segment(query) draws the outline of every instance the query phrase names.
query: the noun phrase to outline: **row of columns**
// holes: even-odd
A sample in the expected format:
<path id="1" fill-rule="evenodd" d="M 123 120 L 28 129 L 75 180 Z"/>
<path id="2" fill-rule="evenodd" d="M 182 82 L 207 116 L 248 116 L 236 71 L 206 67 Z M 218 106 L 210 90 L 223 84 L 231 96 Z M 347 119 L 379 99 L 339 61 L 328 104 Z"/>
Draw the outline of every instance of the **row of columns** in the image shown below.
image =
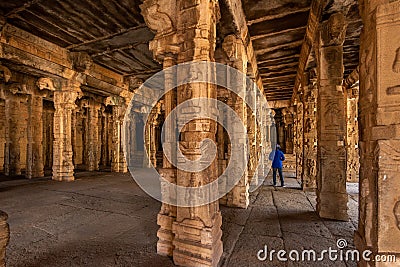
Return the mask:
<path id="1" fill-rule="evenodd" d="M 21 170 L 25 168 L 25 175 L 28 179 L 44 176 L 45 159 L 44 154 L 44 141 L 51 142 L 51 151 L 46 150 L 46 161 L 49 156 L 52 160 L 53 179 L 60 181 L 74 181 L 74 169 L 76 165 L 78 146 L 76 142 L 77 138 L 77 120 L 84 121 L 84 128 L 82 140 L 85 144 L 80 144 L 82 152 L 86 170 L 90 171 L 99 170 L 100 160 L 104 165 L 108 165 L 107 161 L 109 150 L 113 151 L 111 168 L 116 172 L 126 172 L 127 168 L 122 149 L 121 139 L 122 123 L 124 113 L 125 99 L 116 96 L 119 102 L 108 101 L 112 108 L 113 113 L 110 118 L 104 111 L 105 103 L 98 99 L 96 100 L 91 97 L 78 100 L 84 96 L 80 88 L 83 81 L 79 73 L 68 81 L 45 78 L 37 79 L 16 73 L 13 80 L 3 80 L 1 94 L 5 104 L 5 117 L 4 173 L 8 176 L 21 175 Z M 43 104 L 46 98 L 46 102 L 51 99 L 54 104 L 54 111 L 51 124 L 47 125 L 49 119 L 44 110 Z M 112 146 L 108 147 L 108 127 L 112 127 Z M 15 82 L 14 80 L 23 79 L 24 83 Z M 24 122 L 24 111 L 27 107 L 26 119 Z M 26 161 L 21 159 L 22 155 L 26 155 Z M 86 115 L 83 119 L 83 110 L 85 110 Z M 50 151 L 53 155 L 47 155 Z M 100 114 L 105 114 L 102 118 Z M 104 142 L 100 142 L 103 138 Z"/>

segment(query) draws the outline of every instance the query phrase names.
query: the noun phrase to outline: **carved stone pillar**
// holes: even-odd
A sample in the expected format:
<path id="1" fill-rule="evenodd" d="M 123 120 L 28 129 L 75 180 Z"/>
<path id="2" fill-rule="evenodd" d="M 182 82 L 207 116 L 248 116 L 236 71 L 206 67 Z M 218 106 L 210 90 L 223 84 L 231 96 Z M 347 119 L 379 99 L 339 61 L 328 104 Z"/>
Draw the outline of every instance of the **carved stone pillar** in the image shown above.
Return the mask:
<path id="1" fill-rule="evenodd" d="M 98 125 L 99 117 L 100 103 L 97 103 L 93 100 L 89 100 L 87 108 L 87 125 L 85 135 L 86 133 L 86 145 L 85 143 L 86 149 L 85 148 L 86 156 L 85 154 L 86 160 L 85 159 L 86 166 L 87 171 L 94 171 L 99 170 L 99 161 L 98 157 L 99 149 L 98 151 L 99 136 L 99 132 Z"/>
<path id="2" fill-rule="evenodd" d="M 173 224 L 176 219 L 177 211 L 177 207 L 162 202 L 160 211 L 157 218 L 157 223 L 160 227 L 157 233 L 159 239 L 157 245 L 157 253 L 163 255 L 173 256 L 175 234 L 173 232 Z M 176 169 L 164 154 L 163 157 L 163 166 L 159 171 L 161 176 L 170 183 L 176 183 Z M 168 125 L 171 131 L 165 131 L 164 141 L 163 146 L 173 153 L 172 157 L 176 160 L 176 154 L 174 153 L 174 147 L 176 147 L 175 137 L 174 135 L 176 127 L 176 122 L 171 119 L 171 125 Z M 175 89 L 165 93 L 164 98 L 164 114 L 166 119 L 171 112 L 175 108 L 177 99 L 176 93 Z M 165 71 L 165 88 L 173 88 L 173 84 L 175 84 L 174 75 L 168 71 Z M 163 68 L 166 69 L 175 65 L 176 61 L 175 57 L 171 55 L 163 57 Z M 172 192 L 167 192 L 163 191 L 162 193 L 165 198 L 171 197 Z"/>
<path id="3" fill-rule="evenodd" d="M 291 108 L 286 108 L 282 110 L 283 115 L 284 129 L 284 149 L 286 154 L 293 154 L 294 150 L 294 112 L 293 107 L 289 107 Z"/>
<path id="4" fill-rule="evenodd" d="M 43 142 L 43 122 L 42 118 L 43 108 L 43 100 L 41 96 L 29 95 L 28 98 L 28 110 L 29 116 L 28 120 L 27 133 L 28 144 L 27 151 L 27 160 L 26 177 L 30 179 L 34 177 L 44 177 L 43 149 L 42 140 Z"/>
<path id="5" fill-rule="evenodd" d="M 102 113 L 101 122 L 102 120 L 101 135 L 101 158 L 100 160 L 102 167 L 106 167 L 108 165 L 109 161 L 109 146 L 108 142 L 109 138 L 108 132 L 109 134 L 109 114 L 103 111 Z"/>
<path id="6" fill-rule="evenodd" d="M 54 91 L 54 104 L 55 108 L 54 119 L 54 124 L 53 157 L 53 174 L 52 179 L 59 181 L 74 181 L 74 176 L 73 154 L 72 145 L 72 114 L 76 106 L 75 102 L 81 93 L 80 88 L 80 84 L 73 79 L 72 79 L 60 90 Z"/>
<path id="7" fill-rule="evenodd" d="M 112 144 L 112 153 L 111 172 L 122 172 L 124 173 L 128 171 L 126 162 L 123 151 L 122 144 L 122 129 L 123 117 L 125 113 L 125 108 L 122 98 L 118 98 L 118 101 L 113 104 L 112 109 L 112 123 L 113 127 Z"/>
<path id="8" fill-rule="evenodd" d="M 317 170 L 318 175 L 317 182 L 317 210 L 320 217 L 341 220 L 348 220 L 347 208 L 346 175 L 346 123 L 345 96 L 342 88 L 343 74 L 343 46 L 346 30 L 346 19 L 342 13 L 335 13 L 322 25 L 320 33 L 318 52 L 318 62 L 319 84 L 317 117 L 318 123 L 318 153 Z"/>
<path id="9" fill-rule="evenodd" d="M 304 191 L 314 191 L 317 187 L 317 140 L 317 119 L 316 115 L 317 109 L 317 94 L 318 96 L 317 77 L 315 71 L 311 69 L 310 73 L 304 73 L 303 86 L 304 113 L 303 130 L 303 163 L 302 182 L 302 186 Z"/>
<path id="10" fill-rule="evenodd" d="M 359 142 L 358 117 L 358 93 L 359 89 L 357 85 L 356 87 L 348 89 L 347 104 L 347 138 L 346 142 L 347 152 L 347 182 L 358 182 L 360 162 L 359 164 L 359 148 L 358 150 Z"/>
<path id="11" fill-rule="evenodd" d="M 232 67 L 243 73 L 247 73 L 247 58 L 245 48 L 241 40 L 233 35 L 228 35 L 223 41 L 222 48 L 225 53 L 227 63 Z M 241 166 L 247 160 L 243 159 L 238 160 L 239 162 L 232 163 L 240 169 L 246 169 L 243 173 L 243 175 L 239 181 L 226 196 L 226 204 L 227 206 L 247 208 L 249 204 L 249 183 L 247 170 L 247 166 Z M 227 117 L 227 122 L 228 132 L 233 136 L 231 136 L 235 141 L 230 143 L 230 151 L 244 151 L 240 154 L 247 155 L 246 132 L 241 132 L 240 127 L 234 127 L 233 118 Z M 227 95 L 227 104 L 233 109 L 246 128 L 247 122 L 247 108 L 245 103 L 241 97 L 229 91 Z M 245 96 L 246 91 L 246 81 L 244 77 L 239 75 L 231 87 L 240 87 L 237 85 L 242 85 L 238 92 L 243 96 Z M 229 80 L 233 78 L 229 76 Z M 227 185 L 230 187 L 234 185 Z"/>
<path id="12" fill-rule="evenodd" d="M 6 265 L 5 259 L 6 253 L 6 248 L 9 241 L 10 234 L 9 227 L 7 221 L 8 216 L 5 212 L 1 211 L 0 212 L 0 267 L 5 267 Z"/>
<path id="13" fill-rule="evenodd" d="M 190 3 L 185 0 L 172 1 L 161 3 L 155 0 L 146 0 L 141 7 L 145 20 L 149 27 L 158 33 L 150 44 L 150 48 L 153 52 L 156 59 L 163 62 L 166 55 L 177 54 L 177 63 L 196 61 L 212 61 L 215 45 L 216 23 L 219 13 L 218 2 L 214 0 L 202 0 Z M 163 254 L 172 252 L 173 260 L 176 265 L 191 266 L 217 266 L 222 253 L 221 228 L 222 219 L 219 209 L 218 201 L 201 206 L 183 207 L 176 207 L 176 218 L 172 207 L 167 217 L 166 210 L 162 210 L 159 215 L 158 221 L 160 225 L 158 249 Z M 195 155 L 201 155 L 200 145 L 205 138 L 215 141 L 216 125 L 215 120 L 205 119 L 195 119 L 184 125 L 181 134 L 180 145 L 184 158 L 194 159 Z M 178 169 L 176 175 L 176 182 L 179 186 L 194 187 L 207 184 L 217 178 L 217 165 L 214 161 L 206 170 L 199 172 L 188 172 Z M 177 94 L 178 104 L 193 98 L 203 97 L 208 98 L 216 98 L 216 86 L 205 84 L 191 84 L 177 87 Z M 175 170 L 164 164 L 161 174 L 166 175 L 168 180 L 175 180 Z M 195 108 L 200 110 L 217 108 L 209 106 L 196 106 Z M 198 200 L 194 196 L 189 196 L 189 201 L 194 203 Z M 170 236 L 169 225 L 172 221 L 172 234 Z M 177 75 L 187 76 L 186 72 Z M 170 209 L 164 204 L 162 208 Z M 182 118 L 178 118 L 180 124 Z M 184 159 L 178 159 L 179 163 Z M 160 223 L 164 218 L 165 222 Z"/>
<path id="14" fill-rule="evenodd" d="M 21 118 L 20 114 L 21 98 L 17 95 L 15 95 L 10 92 L 6 94 L 5 101 L 5 113 L 6 129 L 6 139 L 4 161 L 4 171 L 5 175 L 13 176 L 14 175 L 21 175 L 20 152 L 20 146 L 21 130 L 20 124 Z"/>
<path id="15" fill-rule="evenodd" d="M 259 118 L 257 131 L 258 134 L 257 139 L 257 151 L 258 159 L 257 180 L 258 178 L 257 184 L 257 186 L 264 177 L 264 153 L 262 153 L 263 149 L 261 148 L 265 147 L 265 116 L 265 112 L 264 107 L 261 106 L 260 95 L 257 95 L 257 118 Z"/>
<path id="16" fill-rule="evenodd" d="M 247 116 L 247 131 L 249 151 L 248 170 L 248 179 L 249 183 L 253 186 L 257 186 L 258 180 L 256 176 L 255 178 L 256 169 L 258 161 L 257 154 L 257 123 L 256 119 L 257 119 L 255 112 L 257 110 L 256 103 L 256 88 L 246 84 L 247 95 L 245 96 L 249 97 L 254 100 L 248 102 L 253 103 L 253 107 L 247 106 L 246 110 Z"/>
<path id="17" fill-rule="evenodd" d="M 400 252 L 400 179 L 399 169 L 400 163 L 400 108 L 398 104 L 400 100 L 400 41 L 399 37 L 400 27 L 400 1 L 378 0 L 361 0 L 360 5 L 360 11 L 364 24 L 361 36 L 360 59 L 360 93 L 359 98 L 360 120 L 360 146 L 361 166 L 360 171 L 359 226 L 355 236 L 355 243 L 358 250 L 370 249 L 376 254 L 386 255 L 391 254 L 397 254 L 397 259 Z M 369 262 L 361 262 L 359 266 L 398 266 L 394 263 Z"/>
<path id="18" fill-rule="evenodd" d="M 298 99 L 298 101 L 296 104 L 296 111 L 294 124 L 295 128 L 294 133 L 294 153 L 296 157 L 296 177 L 299 181 L 302 179 L 303 173 L 303 162 L 304 158 L 303 149 L 304 143 L 303 145 L 304 138 L 303 140 L 304 126 L 303 124 L 304 120 L 304 106 L 303 102 Z M 300 89 L 299 92 L 303 92 L 303 88 Z M 300 98 L 302 98 L 302 95 L 299 95 L 299 99 Z"/>

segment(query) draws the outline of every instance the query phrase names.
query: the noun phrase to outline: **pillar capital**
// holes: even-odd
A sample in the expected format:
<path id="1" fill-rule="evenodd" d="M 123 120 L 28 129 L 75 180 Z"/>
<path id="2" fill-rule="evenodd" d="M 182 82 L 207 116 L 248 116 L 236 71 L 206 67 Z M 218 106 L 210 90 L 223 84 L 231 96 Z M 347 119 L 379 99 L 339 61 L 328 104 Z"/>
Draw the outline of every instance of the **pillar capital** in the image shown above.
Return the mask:
<path id="1" fill-rule="evenodd" d="M 343 45 L 343 44 L 345 40 L 347 24 L 346 22 L 346 18 L 343 13 L 338 12 L 340 13 L 335 13 L 331 15 L 329 19 L 322 24 L 321 29 L 320 40 L 320 45 L 323 47 L 334 46 L 338 46 Z"/>
<path id="2" fill-rule="evenodd" d="M 173 0 L 169 1 L 165 0 L 145 0 L 140 6 L 143 16 L 147 26 L 156 33 L 155 38 L 149 43 L 149 47 L 152 52 L 154 57 L 158 62 L 163 63 L 164 57 L 175 55 L 180 52 L 180 48 L 177 33 L 176 35 L 177 17 L 176 18 L 177 10 L 177 1 Z"/>
<path id="3" fill-rule="evenodd" d="M 70 52 L 68 55 L 70 62 L 71 60 L 72 65 L 72 69 L 75 71 L 84 73 L 90 71 L 91 67 L 92 69 L 93 62 L 92 57 L 91 59 L 90 55 L 85 52 Z"/>
<path id="4" fill-rule="evenodd" d="M 233 67 L 244 73 L 247 73 L 247 65 L 248 61 L 246 51 L 242 39 L 232 34 L 225 37 L 222 44 L 222 49 L 225 55 L 226 59 L 225 61 Z"/>

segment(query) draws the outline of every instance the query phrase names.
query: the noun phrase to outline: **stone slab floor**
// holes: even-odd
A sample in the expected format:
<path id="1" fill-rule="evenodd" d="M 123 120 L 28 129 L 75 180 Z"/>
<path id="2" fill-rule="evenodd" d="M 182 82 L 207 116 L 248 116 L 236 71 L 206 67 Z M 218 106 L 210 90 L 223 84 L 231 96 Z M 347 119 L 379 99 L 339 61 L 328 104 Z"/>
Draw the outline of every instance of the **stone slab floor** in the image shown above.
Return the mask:
<path id="1" fill-rule="evenodd" d="M 171 259 L 156 254 L 157 231 L 156 216 L 160 207 L 160 203 L 148 196 L 134 183 L 129 174 L 98 173 L 78 173 L 76 182 L 64 183 L 52 181 L 48 178 L 30 181 L 18 180 L 0 182 L 0 209 L 8 213 L 11 232 L 11 239 L 7 251 L 7 266 L 173 266 Z M 275 256 L 273 261 L 261 261 L 257 259 L 257 252 L 267 244 L 269 250 L 314 249 L 318 252 L 331 247 L 336 250 L 336 241 L 341 238 L 347 239 L 349 249 L 354 247 L 352 239 L 357 220 L 357 185 L 348 185 L 349 199 L 349 213 L 352 219 L 348 222 L 339 222 L 320 219 L 315 212 L 315 193 L 303 193 L 295 179 L 287 179 L 288 188 L 274 188 L 268 185 L 270 181 L 251 195 L 251 206 L 246 210 L 222 207 L 224 254 L 220 266 L 357 266 L 354 262 L 337 261 L 309 262 L 279 262 Z"/>

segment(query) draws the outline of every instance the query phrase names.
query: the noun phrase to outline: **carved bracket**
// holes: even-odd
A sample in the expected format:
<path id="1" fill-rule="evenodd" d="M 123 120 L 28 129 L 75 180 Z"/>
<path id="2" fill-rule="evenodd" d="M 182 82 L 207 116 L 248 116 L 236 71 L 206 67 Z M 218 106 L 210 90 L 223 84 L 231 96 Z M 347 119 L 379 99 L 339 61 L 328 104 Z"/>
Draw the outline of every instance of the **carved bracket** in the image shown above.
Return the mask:
<path id="1" fill-rule="evenodd" d="M 60 86 L 53 79 L 45 77 L 42 77 L 37 80 L 36 84 L 40 90 L 44 90 L 55 91 L 56 89 L 56 85 L 59 89 Z"/>
<path id="2" fill-rule="evenodd" d="M 72 52 L 69 54 L 69 58 L 72 64 L 72 68 L 76 71 L 80 72 L 84 72 L 90 70 L 93 64 L 93 62 L 91 58 L 87 53 L 83 52 Z"/>

